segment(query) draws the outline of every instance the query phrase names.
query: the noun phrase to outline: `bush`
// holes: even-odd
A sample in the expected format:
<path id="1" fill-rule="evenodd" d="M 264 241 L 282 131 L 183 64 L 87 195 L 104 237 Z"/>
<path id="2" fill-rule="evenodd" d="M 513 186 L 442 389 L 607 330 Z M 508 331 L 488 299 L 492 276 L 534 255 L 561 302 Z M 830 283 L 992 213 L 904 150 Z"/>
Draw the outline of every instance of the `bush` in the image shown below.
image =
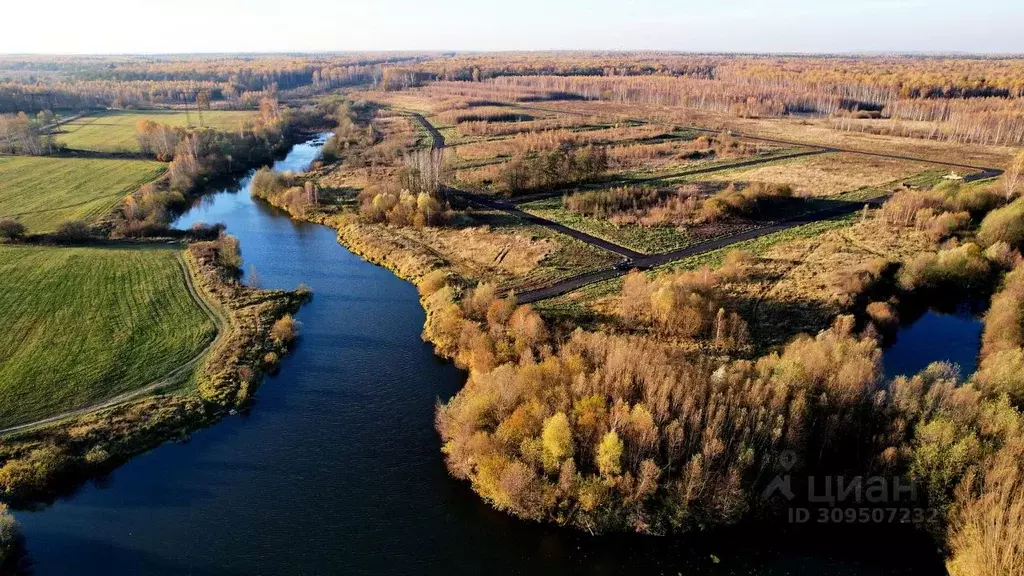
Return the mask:
<path id="1" fill-rule="evenodd" d="M 994 395 L 1006 394 L 1012 403 L 1016 406 L 1024 407 L 1024 348 L 1011 348 L 992 353 L 984 358 L 973 378 L 982 389 L 988 393 Z"/>
<path id="2" fill-rule="evenodd" d="M 86 223 L 80 220 L 76 220 L 62 223 L 57 229 L 55 234 L 58 239 L 64 242 L 71 242 L 82 241 L 89 238 L 91 234 L 89 227 Z"/>
<path id="3" fill-rule="evenodd" d="M 67 472 L 74 462 L 63 447 L 51 444 L 43 446 L 32 451 L 25 457 L 10 460 L 0 468 L 0 494 L 8 498 L 14 499 L 29 498 L 33 496 L 45 493 L 55 485 L 55 478 Z"/>
<path id="4" fill-rule="evenodd" d="M 277 320 L 271 330 L 271 337 L 277 344 L 281 345 L 286 344 L 292 341 L 296 338 L 298 330 L 298 322 L 289 314 Z"/>
<path id="5" fill-rule="evenodd" d="M 385 188 L 382 192 L 370 187 L 360 193 L 360 216 L 369 222 L 386 223 L 401 226 L 412 226 L 421 227 L 442 225 L 450 215 L 437 197 L 426 192 L 415 194 L 405 189 L 398 192 Z"/>
<path id="6" fill-rule="evenodd" d="M 792 188 L 788 185 L 768 184 L 757 182 L 751 184 L 739 190 L 732 184 L 704 201 L 701 210 L 701 220 L 708 222 L 716 221 L 728 215 L 751 216 L 766 211 L 781 201 L 791 198 L 793 194 Z"/>
<path id="7" fill-rule="evenodd" d="M 980 473 L 973 474 L 958 490 L 956 505 L 952 515 L 947 537 L 951 555 L 947 568 L 951 576 L 975 576 L 992 575 L 1019 576 L 1024 574 L 1024 567 L 1021 563 L 1024 554 L 1024 443 L 1019 440 L 1015 443 L 1008 444 L 995 455 Z"/>
<path id="8" fill-rule="evenodd" d="M 715 345 L 727 348 L 741 348 L 747 345 L 749 333 L 746 323 L 735 312 L 727 313 L 723 306 L 723 300 L 716 287 L 719 275 L 705 269 L 699 271 L 662 274 L 650 280 L 642 273 L 634 271 L 627 275 L 620 293 L 617 312 L 625 326 L 647 325 L 659 334 L 684 338 L 703 338 L 711 340 Z"/>
<path id="9" fill-rule="evenodd" d="M 987 283 L 991 270 L 989 263 L 979 246 L 973 243 L 968 243 L 961 246 L 939 251 L 919 254 L 913 261 L 904 265 L 899 274 L 899 284 L 904 290 L 911 291 L 917 289 L 952 289 L 969 290 L 979 288 Z"/>
<path id="10" fill-rule="evenodd" d="M 608 169 L 608 159 L 607 150 L 603 147 L 588 146 L 574 150 L 563 145 L 553 149 L 532 154 L 518 154 L 500 168 L 499 181 L 503 184 L 504 190 L 513 194 L 534 190 L 559 187 L 596 179 Z"/>
<path id="11" fill-rule="evenodd" d="M 873 323 L 880 328 L 887 329 L 895 327 L 899 322 L 899 316 L 895 309 L 888 302 L 870 302 L 866 308 L 866 313 Z"/>
<path id="12" fill-rule="evenodd" d="M 977 234 L 978 240 L 983 246 L 990 246 L 998 242 L 1005 242 L 1012 247 L 1019 248 L 1024 244 L 1024 199 L 1019 199 L 1006 206 L 994 210 L 987 215 L 982 222 Z"/>
<path id="13" fill-rule="evenodd" d="M 767 479 L 759 479 L 779 450 L 794 449 L 809 461 L 847 453 L 836 445 L 847 442 L 863 422 L 855 415 L 870 405 L 879 379 L 880 354 L 876 342 L 851 335 L 852 319 L 846 318 L 815 338 L 801 337 L 779 354 L 758 360 L 725 363 L 690 360 L 649 339 L 576 331 L 555 351 L 543 352 L 539 359 L 531 354 L 482 370 L 473 369 L 464 390 L 438 409 L 437 425 L 443 439 L 446 461 L 454 476 L 470 479 L 475 490 L 494 505 L 523 517 L 573 524 L 594 531 L 621 529 L 655 532 L 735 522 L 760 501 Z"/>
<path id="14" fill-rule="evenodd" d="M 0 219 L 0 236 L 9 240 L 16 240 L 22 238 L 26 232 L 26 227 L 21 223 L 12 219 Z"/>
<path id="15" fill-rule="evenodd" d="M 422 277 L 417 286 L 419 294 L 423 297 L 429 296 L 435 293 L 447 285 L 447 271 L 440 269 L 435 269 Z"/>
<path id="16" fill-rule="evenodd" d="M 235 275 L 240 274 L 242 262 L 239 240 L 231 235 L 222 233 L 213 243 L 215 251 L 216 264 L 231 274 Z"/>

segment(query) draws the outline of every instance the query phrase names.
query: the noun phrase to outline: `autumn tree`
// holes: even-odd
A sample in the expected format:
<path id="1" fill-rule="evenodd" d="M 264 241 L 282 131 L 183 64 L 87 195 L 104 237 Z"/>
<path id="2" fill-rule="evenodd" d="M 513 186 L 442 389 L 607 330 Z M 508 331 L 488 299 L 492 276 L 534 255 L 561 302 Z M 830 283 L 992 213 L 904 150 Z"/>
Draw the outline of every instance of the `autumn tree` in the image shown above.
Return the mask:
<path id="1" fill-rule="evenodd" d="M 563 460 L 571 456 L 573 452 L 573 442 L 572 433 L 567 416 L 564 412 L 559 412 L 544 421 L 542 436 L 543 448 L 543 460 L 545 468 L 552 471 L 559 470 Z"/>
<path id="2" fill-rule="evenodd" d="M 595 462 L 600 473 L 604 476 L 609 477 L 617 475 L 621 472 L 621 460 L 623 452 L 623 443 L 614 429 L 605 434 L 598 448 Z"/>

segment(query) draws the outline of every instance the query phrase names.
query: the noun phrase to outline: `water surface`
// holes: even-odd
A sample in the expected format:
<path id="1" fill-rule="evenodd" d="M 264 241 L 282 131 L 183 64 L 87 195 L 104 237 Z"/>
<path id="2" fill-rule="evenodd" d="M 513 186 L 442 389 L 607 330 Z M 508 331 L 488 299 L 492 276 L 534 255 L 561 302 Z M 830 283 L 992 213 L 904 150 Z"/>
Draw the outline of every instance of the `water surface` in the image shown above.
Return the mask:
<path id="1" fill-rule="evenodd" d="M 887 377 L 891 378 L 901 375 L 914 375 L 933 362 L 946 361 L 959 366 L 962 377 L 966 378 L 976 370 L 983 326 L 982 318 L 969 309 L 962 307 L 954 312 L 947 313 L 929 310 L 908 325 L 900 327 L 893 341 L 883 354 L 883 368 Z"/>
<path id="2" fill-rule="evenodd" d="M 776 530 L 660 538 L 629 535 L 594 538 L 575 531 L 519 521 L 489 508 L 464 484 L 447 476 L 433 424 L 434 403 L 452 396 L 464 382 L 464 374 L 436 357 L 420 337 L 424 316 L 413 286 L 351 254 L 336 242 L 335 233 L 325 227 L 292 222 L 286 215 L 251 199 L 245 179 L 238 188 L 213 195 L 178 221 L 179 228 L 198 221 L 223 222 L 240 240 L 246 267 L 255 267 L 265 288 L 293 288 L 302 282 L 313 288 L 314 299 L 298 313 L 302 334 L 292 354 L 284 359 L 279 374 L 266 378 L 251 410 L 198 432 L 185 444 L 169 443 L 139 457 L 41 512 L 18 512 L 36 575 L 205 575 L 404 574 L 669 573 L 884 574 L 899 570 L 923 574 L 943 573 L 932 546 L 918 537 L 891 538 L 881 529 L 870 530 L 870 545 L 836 532 L 812 530 L 795 535 Z M 298 145 L 276 169 L 302 171 L 316 155 L 317 144 Z"/>

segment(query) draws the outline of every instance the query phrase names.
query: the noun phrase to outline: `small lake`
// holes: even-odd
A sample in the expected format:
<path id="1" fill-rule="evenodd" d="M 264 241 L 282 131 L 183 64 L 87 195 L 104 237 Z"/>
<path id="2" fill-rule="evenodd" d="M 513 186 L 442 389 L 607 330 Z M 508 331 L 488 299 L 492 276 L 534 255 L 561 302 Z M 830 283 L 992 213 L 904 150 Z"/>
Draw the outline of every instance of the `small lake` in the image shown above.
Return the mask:
<path id="1" fill-rule="evenodd" d="M 900 327 L 893 340 L 883 353 L 883 368 L 888 379 L 900 375 L 914 375 L 933 362 L 945 361 L 958 365 L 962 377 L 966 378 L 976 371 L 983 327 L 982 319 L 973 311 L 965 306 L 949 313 L 929 310 L 908 325 Z"/>
<path id="2" fill-rule="evenodd" d="M 254 266 L 266 288 L 293 288 L 303 282 L 312 288 L 315 298 L 297 314 L 302 333 L 293 353 L 284 359 L 279 374 L 266 377 L 250 410 L 195 433 L 187 444 L 167 443 L 39 512 L 18 512 L 35 575 L 142 575 L 503 574 L 698 574 L 944 574 L 942 563 L 928 539 L 902 528 L 858 527 L 788 533 L 782 530 L 725 531 L 668 538 L 621 535 L 596 538 L 576 531 L 516 520 L 487 506 L 467 486 L 447 475 L 433 423 L 435 402 L 450 398 L 464 384 L 465 374 L 437 358 L 420 337 L 424 318 L 415 288 L 384 269 L 364 262 L 337 243 L 335 232 L 323 226 L 293 222 L 287 215 L 251 199 L 246 178 L 237 187 L 214 193 L 176 223 L 183 228 L 198 221 L 223 222 L 240 241 L 246 269 Z M 305 170 L 318 152 L 319 140 L 296 146 L 276 170 Z"/>

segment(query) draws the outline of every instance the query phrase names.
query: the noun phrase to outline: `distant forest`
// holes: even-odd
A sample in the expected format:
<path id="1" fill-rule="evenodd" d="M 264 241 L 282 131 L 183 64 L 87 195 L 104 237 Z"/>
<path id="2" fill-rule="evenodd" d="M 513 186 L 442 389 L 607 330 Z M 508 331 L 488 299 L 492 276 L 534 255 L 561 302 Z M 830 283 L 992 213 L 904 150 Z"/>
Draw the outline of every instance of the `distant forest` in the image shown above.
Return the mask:
<path id="1" fill-rule="evenodd" d="M 189 104 L 203 90 L 219 108 L 253 108 L 267 92 L 279 93 L 283 98 L 307 96 L 346 86 L 363 85 L 390 90 L 403 90 L 440 82 L 458 83 L 468 96 L 510 100 L 583 99 L 691 108 L 744 117 L 775 117 L 799 115 L 831 118 L 835 129 L 892 134 L 949 141 L 999 145 L 1024 144 L 1024 59 L 952 56 L 786 56 L 593 53 L 563 53 L 259 55 L 116 57 L 0 57 L 0 113 L 97 108 L 138 108 Z"/>

